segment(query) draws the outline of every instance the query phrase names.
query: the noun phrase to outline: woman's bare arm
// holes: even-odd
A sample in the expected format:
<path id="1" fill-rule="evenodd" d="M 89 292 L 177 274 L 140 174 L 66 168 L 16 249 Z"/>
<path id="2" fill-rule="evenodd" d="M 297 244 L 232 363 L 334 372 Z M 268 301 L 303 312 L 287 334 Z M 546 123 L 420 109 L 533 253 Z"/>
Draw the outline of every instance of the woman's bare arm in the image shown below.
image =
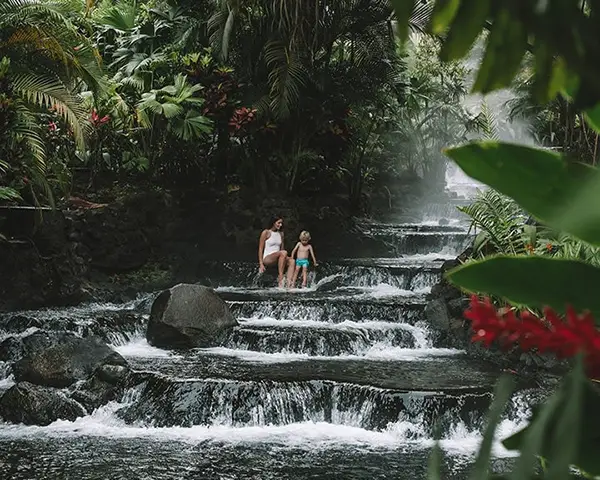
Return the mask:
<path id="1" fill-rule="evenodd" d="M 263 262 L 263 255 L 265 244 L 267 237 L 268 233 L 267 230 L 263 230 L 260 236 L 259 241 L 258 251 L 259 269 L 262 272 L 265 268 Z"/>

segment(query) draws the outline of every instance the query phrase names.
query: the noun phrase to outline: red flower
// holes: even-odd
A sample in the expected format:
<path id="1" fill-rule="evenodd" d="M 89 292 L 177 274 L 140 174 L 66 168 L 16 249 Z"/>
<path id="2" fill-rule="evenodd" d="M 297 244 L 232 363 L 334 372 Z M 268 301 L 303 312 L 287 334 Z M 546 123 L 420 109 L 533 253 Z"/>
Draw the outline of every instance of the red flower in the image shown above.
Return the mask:
<path id="1" fill-rule="evenodd" d="M 51 122 L 48 123 L 48 130 L 52 132 L 57 130 L 57 125 L 56 123 L 51 121 Z"/>
<path id="2" fill-rule="evenodd" d="M 595 328 L 593 316 L 588 312 L 578 315 L 571 306 L 567 308 L 566 320 L 562 320 L 556 312 L 549 308 L 544 308 L 544 318 L 540 318 L 526 311 L 520 313 L 518 318 L 513 310 L 497 310 L 488 298 L 482 301 L 476 296 L 472 296 L 469 310 L 465 310 L 465 317 L 472 322 L 472 328 L 474 332 L 473 341 L 482 341 L 487 347 L 496 339 L 503 347 L 510 347 L 518 343 L 522 351 L 529 351 L 535 348 L 541 353 L 552 352 L 559 358 L 572 357 L 579 353 L 583 353 L 589 377 L 600 378 L 600 332 Z"/>
<path id="3" fill-rule="evenodd" d="M 534 253 L 534 246 L 531 244 L 527 244 L 526 247 L 525 247 L 528 252 L 532 254 Z"/>
<path id="4" fill-rule="evenodd" d="M 245 126 L 255 120 L 257 109 L 250 109 L 246 107 L 242 107 L 235 110 L 229 122 L 229 126 L 236 132 L 243 128 Z"/>
<path id="5" fill-rule="evenodd" d="M 98 127 L 106 123 L 110 120 L 110 116 L 106 115 L 101 118 L 100 118 L 95 109 L 91 111 L 91 121 L 94 127 Z"/>
<path id="6" fill-rule="evenodd" d="M 547 243 L 546 246 L 547 251 L 550 252 L 552 251 L 553 247 L 554 246 L 550 243 Z"/>

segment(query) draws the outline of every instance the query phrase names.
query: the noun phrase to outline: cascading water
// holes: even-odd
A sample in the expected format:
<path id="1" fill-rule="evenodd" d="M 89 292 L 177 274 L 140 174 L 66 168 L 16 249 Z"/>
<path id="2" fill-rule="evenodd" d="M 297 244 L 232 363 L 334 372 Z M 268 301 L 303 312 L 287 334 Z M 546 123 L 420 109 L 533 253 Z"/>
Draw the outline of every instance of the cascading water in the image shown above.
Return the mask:
<path id="1" fill-rule="evenodd" d="M 147 478 L 267 479 L 294 478 L 424 478 L 435 425 L 441 426 L 445 478 L 463 478 L 479 442 L 491 388 L 500 372 L 467 357 L 463 351 L 441 347 L 425 322 L 424 309 L 430 287 L 439 280 L 441 264 L 461 251 L 470 239 L 463 227 L 415 225 L 371 224 L 363 227 L 381 246 L 376 257 L 331 260 L 319 268 L 313 286 L 303 291 L 283 291 L 257 284 L 254 263 L 207 264 L 205 272 L 212 285 L 228 303 L 241 324 L 219 346 L 182 353 L 150 347 L 143 338 L 151 297 L 124 305 L 97 305 L 6 314 L 0 322 L 6 328 L 3 337 L 34 334 L 40 329 L 69 330 L 81 335 L 100 335 L 128 360 L 138 381 L 123 396 L 74 421 L 57 421 L 45 427 L 0 424 L 0 477 L 16 479 L 45 478 L 114 479 Z M 520 391 L 500 424 L 500 434 L 506 435 L 525 422 L 531 391 Z M 10 370 L 0 365 L 0 390 L 13 384 Z M 495 444 L 496 469 L 502 469 L 508 453 Z"/>

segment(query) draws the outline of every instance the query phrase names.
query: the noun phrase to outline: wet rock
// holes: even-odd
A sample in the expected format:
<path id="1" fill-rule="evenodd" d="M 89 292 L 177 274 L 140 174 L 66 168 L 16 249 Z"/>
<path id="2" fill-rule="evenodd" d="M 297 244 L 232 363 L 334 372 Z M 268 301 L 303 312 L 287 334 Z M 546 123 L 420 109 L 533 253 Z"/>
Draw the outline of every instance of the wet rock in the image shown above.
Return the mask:
<path id="1" fill-rule="evenodd" d="M 216 344 L 230 328 L 235 327 L 237 323 L 226 304 L 212 289 L 200 285 L 180 284 L 164 291 L 156 298 L 153 304 L 146 334 L 148 342 L 158 347 L 165 348 L 182 348 L 205 347 Z"/>
<path id="2" fill-rule="evenodd" d="M 425 315 L 428 325 L 435 329 L 446 333 L 450 330 L 451 324 L 447 307 L 445 302 L 440 299 L 435 299 L 428 303 L 425 308 Z"/>
<path id="3" fill-rule="evenodd" d="M 77 385 L 71 396 L 83 405 L 89 413 L 107 403 L 120 397 L 123 392 L 130 374 L 130 370 L 127 366 L 117 365 L 103 365 L 97 369 L 89 379 Z"/>
<path id="4" fill-rule="evenodd" d="M 0 215 L 4 217 L 3 232 L 11 241 L 0 243 L 0 258 L 2 258 L 2 276 L 0 276 L 0 306 L 8 310 L 20 308 L 26 308 L 50 304 L 74 304 L 82 299 L 82 278 L 87 274 L 87 263 L 77 254 L 75 244 L 68 239 L 69 230 L 63 213 L 57 210 L 45 211 L 41 223 L 37 219 L 39 212 L 15 208 L 4 210 Z"/>
<path id="5" fill-rule="evenodd" d="M 43 326 L 41 321 L 35 318 L 19 314 L 14 315 L 5 315 L 0 318 L 0 330 L 4 330 L 5 332 L 16 333 L 21 333 L 25 331 L 30 328 L 42 328 Z"/>
<path id="6" fill-rule="evenodd" d="M 16 362 L 26 355 L 41 351 L 61 341 L 62 338 L 72 336 L 72 334 L 67 332 L 45 331 L 39 331 L 23 337 L 17 336 L 8 337 L 0 345 L 0 360 L 5 361 L 11 361 Z"/>
<path id="7" fill-rule="evenodd" d="M 448 312 L 452 318 L 462 319 L 464 315 L 464 311 L 468 308 L 469 304 L 469 299 L 466 297 L 461 297 L 452 299 L 447 302 Z"/>
<path id="8" fill-rule="evenodd" d="M 35 384 L 58 387 L 66 387 L 79 380 L 87 379 L 98 367 L 108 364 L 126 366 L 127 363 L 124 358 L 99 339 L 95 337 L 80 338 L 73 335 L 64 334 L 58 342 L 49 347 L 42 349 L 34 349 L 13 365 L 13 372 L 17 381 L 27 381 Z"/>
<path id="9" fill-rule="evenodd" d="M 23 423 L 27 425 L 47 425 L 59 419 L 72 421 L 86 414 L 83 407 L 60 391 L 52 388 L 44 387 L 25 382 L 21 382 L 8 389 L 0 399 L 0 416 L 6 421 L 14 423 Z"/>

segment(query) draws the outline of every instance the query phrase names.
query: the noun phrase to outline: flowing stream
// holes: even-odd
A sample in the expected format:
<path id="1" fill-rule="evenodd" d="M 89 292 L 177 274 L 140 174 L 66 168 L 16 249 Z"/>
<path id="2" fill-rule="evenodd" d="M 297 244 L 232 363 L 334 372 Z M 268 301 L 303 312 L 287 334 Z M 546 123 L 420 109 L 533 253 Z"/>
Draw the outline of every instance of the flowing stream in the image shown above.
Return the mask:
<path id="1" fill-rule="evenodd" d="M 469 241 L 466 227 L 458 220 L 442 227 L 429 220 L 421 224 L 364 224 L 365 232 L 382 243 L 382 258 L 331 259 L 316 270 L 309 289 L 293 291 L 257 286 L 255 263 L 206 263 L 203 275 L 229 304 L 240 324 L 220 346 L 180 354 L 148 346 L 144 332 L 153 295 L 143 295 L 129 304 L 89 304 L 81 307 L 18 312 L 23 317 L 36 319 L 47 328 L 66 329 L 82 335 L 98 334 L 122 354 L 145 381 L 119 399 L 74 422 L 58 421 L 44 428 L 0 423 L 0 478 L 23 479 L 307 479 L 410 479 L 425 478 L 435 424 L 440 426 L 444 479 L 465 479 L 479 443 L 491 389 L 500 371 L 467 357 L 462 351 L 440 347 L 424 321 L 423 312 L 431 286 L 439 280 L 442 261 L 455 257 Z M 500 438 L 524 425 L 531 391 L 521 390 L 515 395 L 499 427 Z M 497 440 L 494 446 L 495 468 L 500 469 L 512 460 Z M 14 383 L 8 369 L 0 365 L 0 390 Z M 24 336 L 36 330 L 34 326 L 22 332 Z"/>

